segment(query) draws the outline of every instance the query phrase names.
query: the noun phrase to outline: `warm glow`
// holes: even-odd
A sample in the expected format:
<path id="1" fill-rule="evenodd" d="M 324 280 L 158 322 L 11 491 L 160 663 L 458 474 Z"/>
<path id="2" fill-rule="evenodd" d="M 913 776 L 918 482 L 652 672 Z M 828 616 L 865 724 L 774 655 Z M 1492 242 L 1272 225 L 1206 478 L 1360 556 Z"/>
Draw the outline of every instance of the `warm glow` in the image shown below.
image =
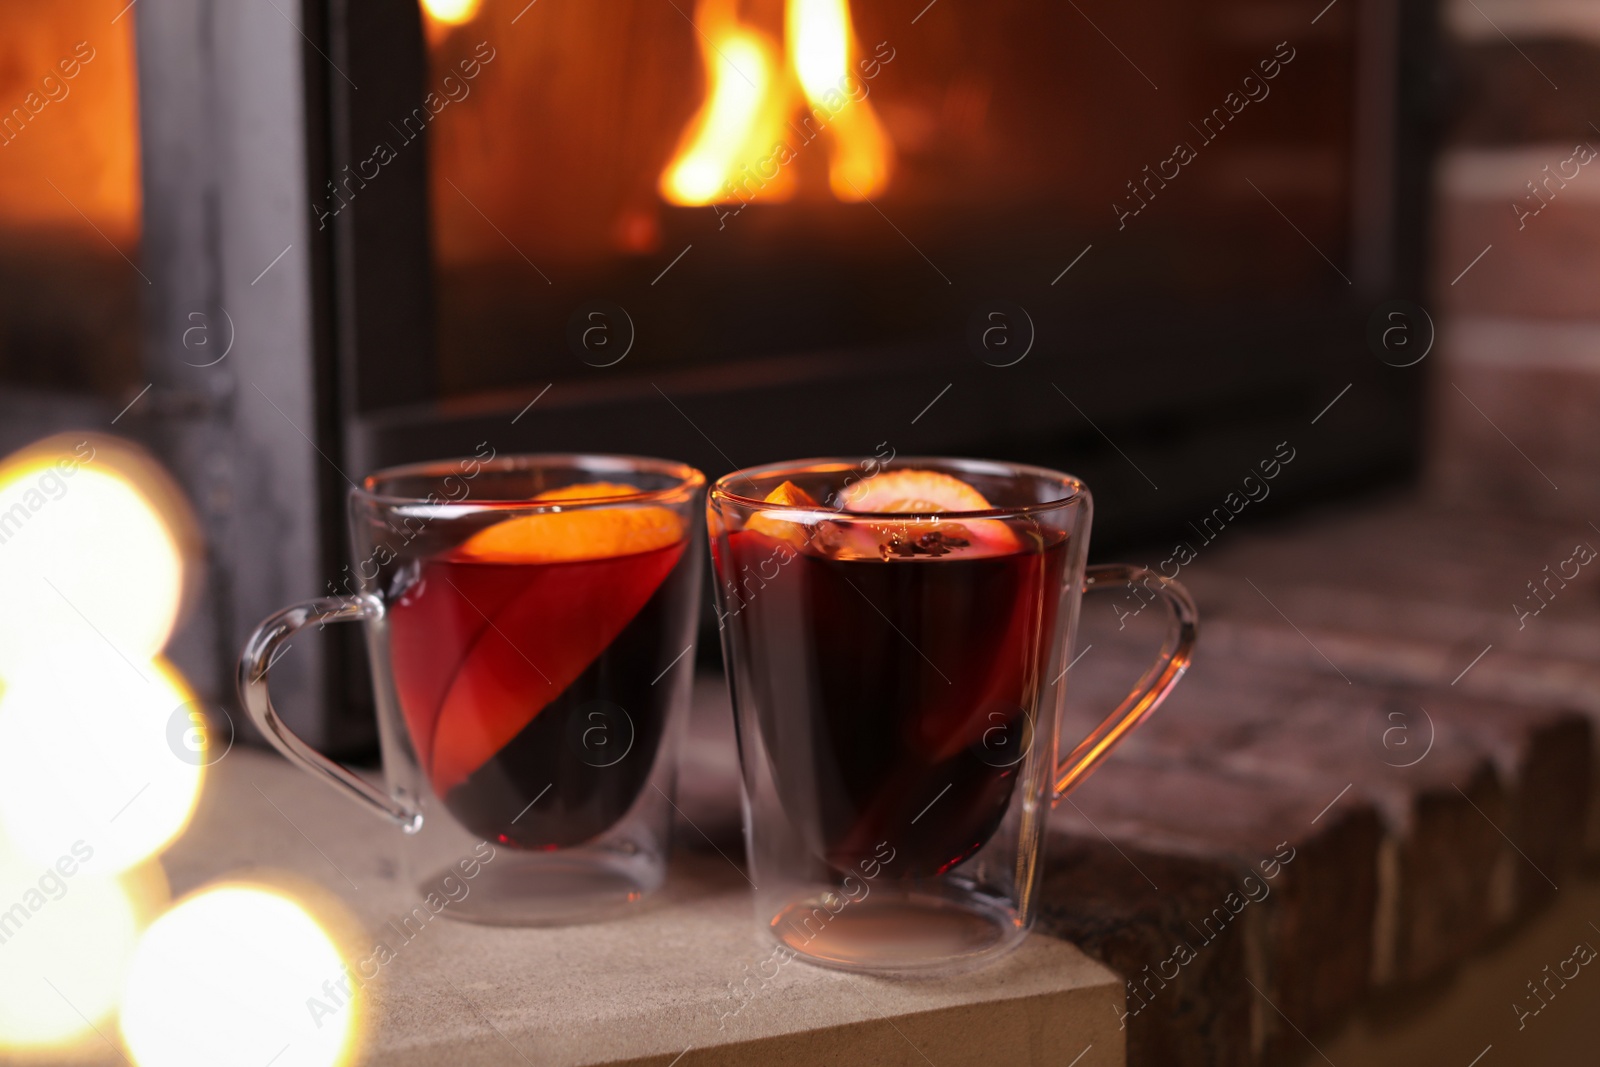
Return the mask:
<path id="1" fill-rule="evenodd" d="M 788 199 L 796 181 L 788 165 L 818 137 L 828 153 L 829 184 L 835 198 L 855 202 L 881 191 L 888 182 L 892 145 L 867 98 L 868 87 L 855 68 L 856 48 L 847 0 L 788 0 L 785 24 L 787 67 L 782 67 L 768 37 L 737 21 L 730 0 L 702 0 L 695 15 L 707 85 L 707 97 L 660 182 L 661 194 L 671 203 L 688 205 Z M 796 80 L 808 105 L 797 109 Z M 795 114 L 802 116 L 799 125 L 788 121 Z"/>
<path id="2" fill-rule="evenodd" d="M 89 435 L 65 435 L 29 449 L 0 466 L 0 602 L 12 607 L 0 615 L 0 678 L 31 664 L 42 651 L 89 643 L 111 647 L 136 663 L 159 654 L 176 621 L 184 588 L 186 541 L 192 536 L 193 520 L 167 478 L 144 452 L 112 439 Z"/>
<path id="3" fill-rule="evenodd" d="M 34 230 L 51 253 L 88 250 L 127 270 L 108 240 L 131 258 L 137 259 L 141 204 L 139 125 L 133 13 L 112 22 L 121 4 L 109 11 L 97 0 L 52 0 L 48 3 L 0 3 L 0 160 L 0 226 L 9 231 Z M 135 284 L 144 284 L 129 271 Z"/>
<path id="4" fill-rule="evenodd" d="M 102 1026 L 115 1009 L 135 946 L 141 918 L 165 897 L 165 881 L 155 869 L 149 877 L 100 878 L 97 854 L 81 845 L 75 854 L 68 849 L 45 865 L 16 853 L 0 836 L 0 980 L 0 1050 L 62 1046 L 77 1039 L 98 1041 L 91 1027 Z"/>
<path id="5" fill-rule="evenodd" d="M 721 0 L 702 0 L 696 14 L 708 90 L 707 98 L 673 161 L 661 177 L 661 194 L 670 202 L 682 205 L 699 205 L 737 199 L 785 200 L 792 187 L 792 178 L 779 168 L 773 149 L 780 143 L 790 95 L 778 78 L 777 49 L 765 35 L 738 24 L 727 4 Z"/>
<path id="6" fill-rule="evenodd" d="M 873 196 L 887 186 L 891 145 L 867 97 L 853 98 L 851 90 L 861 93 L 866 85 L 851 65 L 855 44 L 847 0 L 788 0 L 786 33 L 790 59 L 812 110 L 812 120 L 826 129 L 834 147 L 829 162 L 830 189 L 841 200 L 856 201 Z"/>
<path id="7" fill-rule="evenodd" d="M 43 441 L 0 464 L 0 599 L 9 609 L 0 613 L 0 826 L 15 849 L 33 863 L 51 865 L 80 841 L 94 852 L 96 871 L 103 877 L 145 862 L 183 830 L 198 802 L 203 763 L 171 736 L 174 716 L 184 725 L 195 694 L 159 655 L 179 615 L 194 522 L 174 485 L 148 455 L 130 444 L 95 435 L 68 435 Z"/>
<path id="8" fill-rule="evenodd" d="M 106 1040 L 103 1024 L 118 1006 L 143 921 L 168 899 L 165 877 L 152 858 L 184 829 L 198 804 L 204 762 L 187 730 L 195 696 L 160 653 L 178 619 L 195 535 L 195 522 L 172 480 L 143 449 L 107 436 L 72 434 L 46 439 L 0 462 L 0 602 L 8 605 L 0 621 L 0 1049 L 27 1049 Z"/>
<path id="9" fill-rule="evenodd" d="M 477 14 L 481 6 L 481 0 L 421 0 L 422 9 L 429 20 L 451 26 L 463 24 L 472 20 Z"/>
<path id="10" fill-rule="evenodd" d="M 846 0 L 789 0 L 787 11 L 787 38 L 789 55 L 807 98 L 816 103 L 831 89 L 839 90 L 841 76 L 849 72 L 850 21 Z"/>
<path id="11" fill-rule="evenodd" d="M 97 641 L 39 653 L 32 669 L 5 676 L 0 703 L 0 823 L 19 852 L 36 864 L 52 864 L 80 840 L 94 851 L 96 870 L 104 876 L 129 868 L 154 855 L 185 829 L 198 801 L 203 777 L 202 760 L 179 758 L 170 733 L 174 713 L 196 700 L 173 669 L 160 660 L 129 663 Z"/>
<path id="12" fill-rule="evenodd" d="M 346 965 L 329 934 L 301 905 L 274 891 L 254 886 L 228 885 L 205 890 L 174 907 L 149 927 L 140 942 L 128 973 L 121 1015 L 121 1030 L 129 1052 L 140 1067 L 214 1067 L 219 1064 L 271 1064 L 275 1067 L 331 1067 L 350 1058 L 362 993 L 346 976 Z M 339 986 L 346 980 L 350 995 Z"/>

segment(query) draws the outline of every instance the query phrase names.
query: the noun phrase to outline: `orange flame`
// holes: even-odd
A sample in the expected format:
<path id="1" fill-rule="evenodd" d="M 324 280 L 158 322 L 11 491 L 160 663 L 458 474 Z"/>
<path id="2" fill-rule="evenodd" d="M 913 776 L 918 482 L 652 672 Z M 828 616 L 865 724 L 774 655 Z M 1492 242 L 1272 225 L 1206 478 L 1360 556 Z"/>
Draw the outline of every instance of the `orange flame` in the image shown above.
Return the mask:
<path id="1" fill-rule="evenodd" d="M 483 0 L 420 0 L 420 6 L 424 16 L 425 37 L 430 47 L 437 47 L 456 27 L 464 25 L 475 19 L 480 12 Z"/>
<path id="2" fill-rule="evenodd" d="M 668 202 L 685 206 L 757 199 L 780 202 L 794 194 L 795 176 L 784 166 L 797 155 L 788 140 L 788 117 L 802 97 L 810 106 L 804 143 L 824 129 L 830 134 L 829 179 L 834 197 L 851 202 L 872 196 L 887 185 L 892 152 L 890 142 L 866 98 L 863 81 L 851 74 L 856 45 L 847 0 L 787 0 L 785 27 L 787 65 L 780 63 L 778 49 L 768 36 L 737 20 L 735 0 L 700 0 L 695 17 L 708 89 L 706 98 L 658 183 L 661 194 Z"/>
<path id="3" fill-rule="evenodd" d="M 736 199 L 735 183 L 742 179 L 748 199 L 784 200 L 792 193 L 793 178 L 779 168 L 770 178 L 766 172 L 775 167 L 774 150 L 782 142 L 785 117 L 792 106 L 792 89 L 781 79 L 777 48 L 768 36 L 739 23 L 733 9 L 735 0 L 701 0 L 695 15 L 708 89 L 706 100 L 687 131 L 678 152 L 661 177 L 660 192 L 669 202 L 682 205 L 700 205 Z M 757 178 L 747 180 L 753 170 Z"/>
<path id="4" fill-rule="evenodd" d="M 482 0 L 421 0 L 421 8 L 430 21 L 440 23 L 446 26 L 460 25 L 470 21 L 478 14 Z"/>
<path id="5" fill-rule="evenodd" d="M 829 173 L 831 191 L 840 200 L 857 201 L 874 195 L 887 185 L 890 162 L 890 143 L 864 93 L 859 99 L 849 93 L 849 86 L 865 84 L 852 76 L 851 59 L 856 49 L 847 0 L 788 0 L 786 34 L 790 59 L 816 119 L 825 119 L 836 149 L 830 158 Z"/>

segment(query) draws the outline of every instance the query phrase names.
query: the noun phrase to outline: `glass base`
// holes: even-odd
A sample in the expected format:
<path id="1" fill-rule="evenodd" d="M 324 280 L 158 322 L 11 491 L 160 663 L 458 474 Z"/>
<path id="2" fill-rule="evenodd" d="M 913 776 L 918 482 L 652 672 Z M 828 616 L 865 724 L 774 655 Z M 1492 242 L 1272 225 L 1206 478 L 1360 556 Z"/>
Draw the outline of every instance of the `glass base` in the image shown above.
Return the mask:
<path id="1" fill-rule="evenodd" d="M 770 920 L 770 935 L 806 961 L 831 968 L 881 974 L 907 974 L 965 970 L 988 963 L 1020 946 L 1028 928 L 1012 910 L 976 895 L 917 890 L 892 892 L 876 886 L 868 896 L 856 902 L 831 892 L 790 904 Z"/>
<path id="2" fill-rule="evenodd" d="M 492 862 L 485 863 L 477 876 L 469 881 L 447 868 L 424 878 L 416 889 L 426 898 L 430 893 L 446 900 L 441 914 L 460 921 L 492 925 L 525 926 L 557 925 L 610 919 L 635 908 L 664 881 L 664 863 L 657 857 L 641 854 L 626 855 L 594 848 L 521 854 L 501 846 Z"/>

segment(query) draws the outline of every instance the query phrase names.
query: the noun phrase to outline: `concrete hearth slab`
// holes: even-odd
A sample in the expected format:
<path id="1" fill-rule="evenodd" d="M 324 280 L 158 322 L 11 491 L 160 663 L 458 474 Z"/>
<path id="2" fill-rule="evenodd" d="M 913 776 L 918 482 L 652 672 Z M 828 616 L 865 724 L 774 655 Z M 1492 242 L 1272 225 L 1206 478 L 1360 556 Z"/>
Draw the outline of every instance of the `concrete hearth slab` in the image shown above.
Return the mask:
<path id="1" fill-rule="evenodd" d="M 923 1065 L 1122 1065 L 1125 1061 L 1119 1016 L 1124 994 L 1117 976 L 1067 943 L 1035 935 L 1012 957 L 992 967 L 944 979 L 903 981 L 847 975 L 790 961 L 763 985 L 758 968 L 772 953 L 755 938 L 747 886 L 741 871 L 716 853 L 675 856 L 668 884 L 643 910 L 619 921 L 551 929 L 504 929 L 437 920 L 420 929 L 368 985 L 361 1062 L 392 1067 L 536 1064 L 540 1067 L 617 1064 L 695 1067 L 733 1063 Z M 387 829 L 272 755 L 238 747 L 212 769 L 200 814 L 164 860 L 176 895 L 224 877 L 287 875 L 337 896 L 358 927 L 351 936 L 378 940 L 387 920 L 413 906 L 396 872 Z M 749 995 L 735 999 L 730 991 L 752 976 Z"/>

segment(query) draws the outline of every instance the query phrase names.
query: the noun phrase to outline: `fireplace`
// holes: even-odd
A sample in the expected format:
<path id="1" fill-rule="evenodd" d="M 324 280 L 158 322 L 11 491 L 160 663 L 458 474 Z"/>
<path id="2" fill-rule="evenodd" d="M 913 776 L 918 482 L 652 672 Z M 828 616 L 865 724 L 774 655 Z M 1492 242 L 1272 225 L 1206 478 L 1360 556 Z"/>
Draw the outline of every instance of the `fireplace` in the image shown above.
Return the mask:
<path id="1" fill-rule="evenodd" d="M 1412 70 L 1393 69 L 1401 36 L 1420 36 L 1391 3 L 1345 4 L 1313 23 L 1272 17 L 1253 5 L 1168 5 L 1158 18 L 1014 0 L 974 10 L 953 5 L 796 0 L 519 4 L 506 0 L 429 0 L 415 10 L 332 9 L 329 58 L 307 60 L 328 116 L 327 162 L 311 191 L 314 230 L 327 244 L 346 447 L 362 467 L 477 444 L 675 451 L 713 469 L 775 455 L 877 448 L 985 450 L 1093 464 L 1105 453 L 1104 491 L 1155 485 L 1118 456 L 1091 422 L 1126 449 L 1128 434 L 1185 459 L 1184 481 L 1204 481 L 1217 430 L 1305 423 L 1353 377 L 1373 379 L 1368 422 L 1327 473 L 1407 453 L 1416 384 L 1389 381 L 1364 353 L 1365 320 L 1377 302 L 1416 292 L 1422 167 Z M 1178 503 L 1173 486 L 1135 508 L 1151 518 Z"/>
<path id="2" fill-rule="evenodd" d="M 128 7 L 80 0 L 9 13 L 8 49 L 44 25 L 68 45 L 28 44 L 40 78 L 82 38 L 97 51 L 71 92 L 17 139 L 59 162 L 70 145 L 99 155 L 99 199 L 14 192 L 0 209 L 5 337 L 0 370 L 7 387 L 49 391 L 55 426 L 91 411 L 155 445 L 184 480 L 206 526 L 211 578 L 174 653 L 197 683 L 227 704 L 229 666 L 242 633 L 269 609 L 337 584 L 344 563 L 346 483 L 379 465 L 491 449 L 636 452 L 685 459 L 713 474 L 761 460 L 830 453 L 958 453 L 1059 465 L 1086 477 L 1105 506 L 1099 541 L 1160 543 L 1223 500 L 1282 441 L 1298 458 L 1259 514 L 1374 477 L 1408 477 L 1420 434 L 1421 375 L 1381 363 L 1368 348 L 1368 322 L 1386 302 L 1420 295 L 1432 109 L 1432 6 L 1352 0 L 1301 13 L 1249 2 L 1145 8 L 1003 0 L 979 7 L 940 0 L 575 0 L 270 1 L 213 9 L 194 0 L 140 0 Z M 314 742 L 349 751 L 370 741 L 360 653 L 326 633 L 278 673 L 285 712 Z M 71 360 L 17 362 L 31 329 L 51 316 L 70 320 Z M 75 235 L 29 269 L 32 228 L 51 219 Z M 116 74 L 124 88 L 89 115 L 89 79 Z M 43 125 L 80 104 L 94 136 Z M 96 306 L 72 302 L 73 279 L 97 270 Z"/>

